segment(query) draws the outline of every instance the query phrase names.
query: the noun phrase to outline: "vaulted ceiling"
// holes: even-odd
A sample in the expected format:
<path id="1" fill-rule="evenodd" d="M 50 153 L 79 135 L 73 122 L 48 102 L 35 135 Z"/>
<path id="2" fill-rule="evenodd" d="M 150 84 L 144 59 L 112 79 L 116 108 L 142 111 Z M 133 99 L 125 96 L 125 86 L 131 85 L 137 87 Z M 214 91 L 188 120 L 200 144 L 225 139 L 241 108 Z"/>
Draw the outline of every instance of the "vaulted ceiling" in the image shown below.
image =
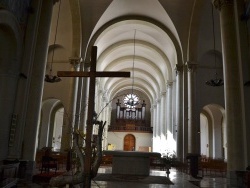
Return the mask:
<path id="1" fill-rule="evenodd" d="M 108 97 L 112 98 L 119 92 L 131 88 L 132 83 L 134 83 L 134 89 L 142 92 L 147 95 L 152 104 L 160 95 L 162 91 L 165 92 L 167 87 L 167 83 L 175 80 L 175 68 L 177 64 L 181 65 L 188 61 L 198 61 L 199 57 L 211 49 L 196 48 L 202 41 L 204 36 L 212 31 L 209 29 L 202 29 L 201 26 L 211 28 L 208 24 L 211 17 L 205 16 L 211 9 L 211 1 L 182 0 L 106 0 L 101 2 L 86 0 L 79 0 L 79 8 L 72 2 L 68 2 L 71 6 L 72 23 L 67 25 L 72 25 L 73 45 L 78 45 L 76 37 L 81 41 L 79 49 L 85 63 L 89 61 L 91 48 L 94 45 L 98 47 L 97 61 L 97 71 L 129 71 L 134 78 L 134 82 L 129 78 L 103 78 L 99 81 L 103 91 L 107 92 Z M 76 22 L 80 23 L 81 33 L 77 35 L 76 27 Z M 80 10 L 80 18 L 77 19 L 72 12 Z M 211 39 L 207 41 L 206 45 L 212 47 Z M 198 32 L 203 31 L 203 33 Z"/>

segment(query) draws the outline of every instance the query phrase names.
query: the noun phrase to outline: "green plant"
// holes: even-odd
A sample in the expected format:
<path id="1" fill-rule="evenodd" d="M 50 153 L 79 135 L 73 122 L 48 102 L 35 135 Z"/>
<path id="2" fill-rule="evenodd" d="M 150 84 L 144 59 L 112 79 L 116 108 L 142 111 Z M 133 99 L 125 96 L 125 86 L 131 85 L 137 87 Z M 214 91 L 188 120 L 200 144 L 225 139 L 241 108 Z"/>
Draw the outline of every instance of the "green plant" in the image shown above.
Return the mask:
<path id="1" fill-rule="evenodd" d="M 177 160 L 177 158 L 174 152 L 170 153 L 171 152 L 168 152 L 162 156 L 163 162 L 166 164 L 164 165 L 173 166 L 174 164 Z"/>

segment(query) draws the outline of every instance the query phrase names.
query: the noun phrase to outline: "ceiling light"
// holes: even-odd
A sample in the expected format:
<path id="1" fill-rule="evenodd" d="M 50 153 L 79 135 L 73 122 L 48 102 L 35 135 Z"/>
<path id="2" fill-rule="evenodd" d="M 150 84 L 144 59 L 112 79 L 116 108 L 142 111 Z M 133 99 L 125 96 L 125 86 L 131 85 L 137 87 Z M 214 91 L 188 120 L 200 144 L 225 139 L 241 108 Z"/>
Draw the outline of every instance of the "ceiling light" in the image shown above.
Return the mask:
<path id="1" fill-rule="evenodd" d="M 210 80 L 206 81 L 206 85 L 213 86 L 213 87 L 220 86 L 224 85 L 224 81 L 220 78 L 218 78 L 218 76 L 216 64 L 216 60 L 215 47 L 215 36 L 214 21 L 214 15 L 213 6 L 211 3 L 212 9 L 212 22 L 213 26 L 212 24 L 213 34 L 213 41 L 214 55 L 215 71 L 215 78 L 214 78 Z"/>
<path id="2" fill-rule="evenodd" d="M 53 75 L 53 71 L 52 69 L 54 57 L 54 53 L 56 45 L 55 46 L 57 33 L 59 19 L 61 4 L 61 0 L 59 2 L 59 6 L 57 18 L 56 27 L 54 41 L 52 52 L 52 61 L 51 59 L 49 74 L 46 74 L 45 77 L 45 81 L 51 83 L 59 82 L 61 81 L 61 77 L 60 79 L 57 75 Z"/>

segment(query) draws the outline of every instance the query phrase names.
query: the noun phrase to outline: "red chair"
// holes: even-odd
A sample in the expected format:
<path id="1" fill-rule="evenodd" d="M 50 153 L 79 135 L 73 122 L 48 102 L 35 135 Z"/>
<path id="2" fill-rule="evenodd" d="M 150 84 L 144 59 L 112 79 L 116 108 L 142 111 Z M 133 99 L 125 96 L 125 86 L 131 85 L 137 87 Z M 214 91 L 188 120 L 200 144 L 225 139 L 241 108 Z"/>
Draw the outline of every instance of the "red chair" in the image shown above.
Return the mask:
<path id="1" fill-rule="evenodd" d="M 53 169 L 55 170 L 55 174 L 58 168 L 58 165 L 57 160 L 51 157 L 47 156 L 43 156 L 42 159 L 42 161 L 41 174 L 43 171 L 48 172 L 51 170 L 49 169 Z"/>

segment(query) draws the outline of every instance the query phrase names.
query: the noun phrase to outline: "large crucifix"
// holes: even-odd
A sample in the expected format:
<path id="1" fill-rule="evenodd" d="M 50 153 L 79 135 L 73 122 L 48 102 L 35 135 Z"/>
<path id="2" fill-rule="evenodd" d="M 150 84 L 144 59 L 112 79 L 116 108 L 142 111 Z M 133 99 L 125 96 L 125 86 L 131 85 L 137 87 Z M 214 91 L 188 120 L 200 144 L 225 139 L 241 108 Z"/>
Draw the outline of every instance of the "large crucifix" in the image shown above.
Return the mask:
<path id="1" fill-rule="evenodd" d="M 90 79 L 89 95 L 88 108 L 88 115 L 86 132 L 85 151 L 85 161 L 84 168 L 85 180 L 84 184 L 85 184 L 84 188 L 90 188 L 91 186 L 91 173 L 90 175 L 91 169 L 91 163 L 92 151 L 91 144 L 93 128 L 94 103 L 95 99 L 95 85 L 96 77 L 130 77 L 130 72 L 107 72 L 109 71 L 103 72 L 97 72 L 96 69 L 96 64 L 97 48 L 98 47 L 94 46 L 92 48 L 91 57 L 90 72 L 74 71 L 58 71 L 57 75 L 60 77 L 89 77 Z"/>

